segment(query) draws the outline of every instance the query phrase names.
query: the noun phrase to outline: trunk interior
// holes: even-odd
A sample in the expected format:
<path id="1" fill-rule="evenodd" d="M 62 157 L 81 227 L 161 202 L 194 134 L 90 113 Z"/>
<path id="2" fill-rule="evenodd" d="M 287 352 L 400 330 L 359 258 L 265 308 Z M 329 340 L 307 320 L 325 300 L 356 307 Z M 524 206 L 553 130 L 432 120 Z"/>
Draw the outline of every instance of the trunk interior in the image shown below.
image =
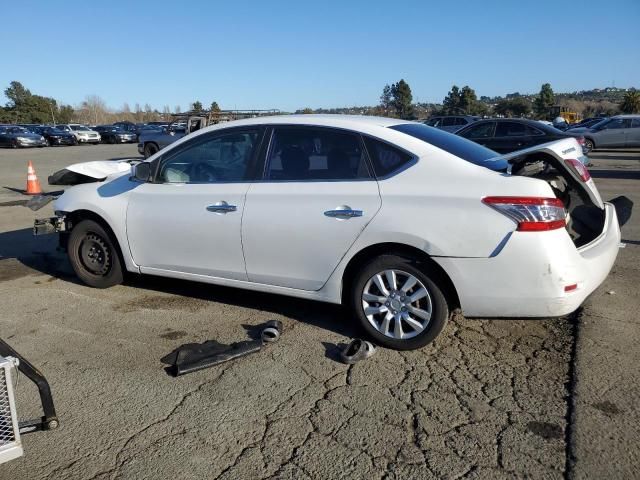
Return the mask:
<path id="1" fill-rule="evenodd" d="M 605 211 L 593 202 L 590 196 L 586 185 L 572 176 L 564 165 L 556 158 L 550 155 L 542 154 L 535 154 L 528 156 L 515 158 L 509 161 L 512 165 L 512 175 L 526 176 L 546 181 L 551 187 L 556 197 L 563 201 L 567 214 L 567 224 L 566 229 L 577 248 L 588 244 L 600 235 L 604 228 L 605 222 Z"/>

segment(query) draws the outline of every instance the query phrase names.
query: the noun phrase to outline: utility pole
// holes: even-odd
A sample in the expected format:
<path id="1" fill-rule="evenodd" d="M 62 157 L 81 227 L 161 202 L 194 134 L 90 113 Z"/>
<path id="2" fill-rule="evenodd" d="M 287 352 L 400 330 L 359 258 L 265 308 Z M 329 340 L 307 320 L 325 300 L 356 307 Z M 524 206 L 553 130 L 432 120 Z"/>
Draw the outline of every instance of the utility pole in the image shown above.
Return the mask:
<path id="1" fill-rule="evenodd" d="M 50 107 L 51 114 L 52 116 L 53 124 L 55 125 L 56 123 L 54 114 L 53 109 L 52 103 L 49 103 Z"/>

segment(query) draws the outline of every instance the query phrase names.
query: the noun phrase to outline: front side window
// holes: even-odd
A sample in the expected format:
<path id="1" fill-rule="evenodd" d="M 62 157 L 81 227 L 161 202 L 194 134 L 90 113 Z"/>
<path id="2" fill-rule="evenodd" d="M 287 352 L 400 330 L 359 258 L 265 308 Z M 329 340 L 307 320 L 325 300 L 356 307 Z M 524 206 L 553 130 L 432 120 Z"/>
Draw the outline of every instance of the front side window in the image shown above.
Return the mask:
<path id="1" fill-rule="evenodd" d="M 502 137 L 525 136 L 527 133 L 527 129 L 526 125 L 520 123 L 510 122 L 498 122 L 496 129 L 495 137 Z"/>
<path id="2" fill-rule="evenodd" d="M 459 134 L 466 138 L 478 139 L 483 138 L 489 138 L 493 136 L 493 134 L 495 123 L 493 122 L 486 122 L 469 128 L 464 132 Z"/>
<path id="3" fill-rule="evenodd" d="M 361 144 L 359 136 L 351 133 L 322 128 L 304 128 L 281 127 L 274 130 L 268 157 L 265 179 L 270 180 L 301 181 L 318 180 L 350 180 L 370 178 L 364 153 Z"/>
<path id="4" fill-rule="evenodd" d="M 182 146 L 178 152 L 168 157 L 161 165 L 158 181 L 162 183 L 210 183 L 242 181 L 246 179 L 248 167 L 252 157 L 253 151 L 256 146 L 258 135 L 258 131 L 247 131 L 239 133 L 229 133 L 210 136 L 197 137 L 187 144 Z"/>
<path id="5" fill-rule="evenodd" d="M 619 118 L 617 119 L 611 119 L 609 122 L 602 126 L 604 130 L 605 129 L 619 129 L 626 128 L 628 127 L 628 123 L 627 119 Z"/>

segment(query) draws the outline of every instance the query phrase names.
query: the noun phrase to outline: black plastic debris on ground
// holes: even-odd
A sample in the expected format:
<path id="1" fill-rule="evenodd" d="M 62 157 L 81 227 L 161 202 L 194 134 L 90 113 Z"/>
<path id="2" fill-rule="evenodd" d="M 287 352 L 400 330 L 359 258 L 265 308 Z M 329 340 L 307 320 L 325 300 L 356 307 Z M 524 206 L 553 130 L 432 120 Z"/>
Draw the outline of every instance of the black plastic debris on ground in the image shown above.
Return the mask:
<path id="1" fill-rule="evenodd" d="M 227 344 L 223 344 L 215 340 L 208 340 L 202 343 L 191 343 L 182 345 L 161 359 L 162 363 L 169 365 L 164 371 L 173 376 L 178 376 L 204 369 L 260 351 L 265 343 L 261 340 L 249 340 Z M 269 332 L 270 342 L 275 341 L 270 338 L 274 336 L 276 341 L 282 331 L 282 323 L 278 321 L 271 321 L 257 327 L 260 331 L 263 338 L 265 331 Z"/>

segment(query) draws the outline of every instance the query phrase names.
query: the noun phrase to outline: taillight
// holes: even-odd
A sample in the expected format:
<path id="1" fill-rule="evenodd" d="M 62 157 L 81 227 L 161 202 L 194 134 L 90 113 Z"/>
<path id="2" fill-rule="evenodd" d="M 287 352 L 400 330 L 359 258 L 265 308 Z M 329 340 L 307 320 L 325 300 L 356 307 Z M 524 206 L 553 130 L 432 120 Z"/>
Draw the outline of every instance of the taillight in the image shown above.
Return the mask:
<path id="1" fill-rule="evenodd" d="M 483 202 L 516 222 L 518 231 L 545 231 L 557 229 L 565 227 L 565 223 L 566 215 L 562 201 L 556 198 L 528 197 L 491 196 L 483 198 Z"/>
<path id="2" fill-rule="evenodd" d="M 588 182 L 591 178 L 590 173 L 584 164 L 578 160 L 572 159 L 568 159 L 564 161 L 569 167 L 573 169 L 574 173 L 575 173 L 580 177 L 583 182 Z"/>

